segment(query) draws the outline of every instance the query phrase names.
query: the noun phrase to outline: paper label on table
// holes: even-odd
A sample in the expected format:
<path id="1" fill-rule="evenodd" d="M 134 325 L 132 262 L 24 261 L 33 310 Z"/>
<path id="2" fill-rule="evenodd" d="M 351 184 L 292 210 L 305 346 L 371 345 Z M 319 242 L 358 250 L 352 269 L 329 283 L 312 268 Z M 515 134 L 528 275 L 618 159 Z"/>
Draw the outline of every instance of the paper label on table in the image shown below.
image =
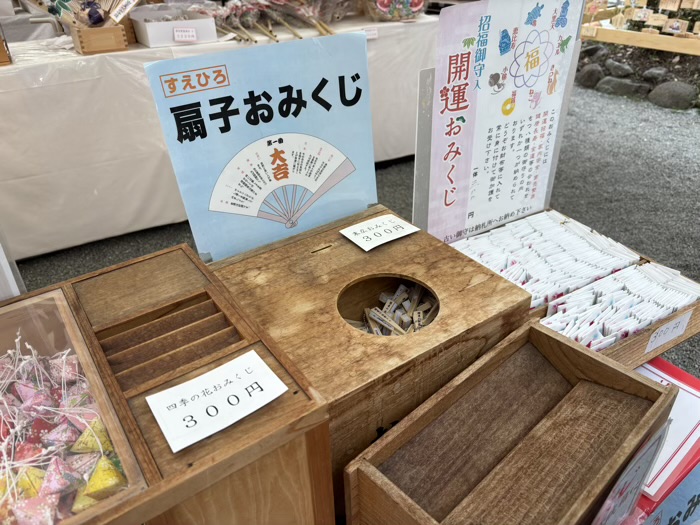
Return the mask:
<path id="1" fill-rule="evenodd" d="M 278 397 L 288 390 L 287 386 L 277 377 L 255 351 L 251 351 L 196 378 L 145 398 L 174 454 L 175 453 L 231 425 L 258 410 Z"/>
<path id="2" fill-rule="evenodd" d="M 668 420 L 660 430 L 643 445 L 619 478 L 595 519 L 592 525 L 620 525 L 629 515 L 640 497 L 644 483 L 664 443 L 669 426 Z"/>
<path id="3" fill-rule="evenodd" d="M 378 39 L 379 35 L 377 27 L 370 27 L 368 28 L 364 28 L 364 31 L 368 40 Z"/>
<path id="4" fill-rule="evenodd" d="M 646 348 L 645 353 L 651 352 L 674 339 L 683 335 L 688 325 L 692 315 L 692 309 L 683 315 L 665 324 L 654 332 L 651 336 L 648 344 Z"/>
<path id="5" fill-rule="evenodd" d="M 173 37 L 175 42 L 197 42 L 197 33 L 195 28 L 179 27 L 175 27 L 173 30 Z"/>
<path id="6" fill-rule="evenodd" d="M 140 0 L 122 0 L 110 14 L 110 18 L 116 22 L 119 23 Z"/>
<path id="7" fill-rule="evenodd" d="M 317 39 L 307 39 L 266 46 L 252 46 L 224 52 L 150 63 L 146 67 L 167 145 L 200 256 L 206 261 L 216 261 L 295 235 L 366 210 L 369 204 L 377 202 L 370 105 L 366 36 L 361 31 Z"/>
<path id="8" fill-rule="evenodd" d="M 370 219 L 341 230 L 340 233 L 360 247 L 365 251 L 369 251 L 376 247 L 416 232 L 419 228 L 391 214 L 382 215 L 382 216 Z"/>
<path id="9" fill-rule="evenodd" d="M 550 180 L 554 173 L 557 138 L 569 79 L 575 74 L 583 0 L 548 2 L 540 0 L 480 0 L 447 7 L 440 12 L 432 110 L 430 182 L 427 192 L 416 196 L 416 202 L 427 203 L 427 231 L 436 237 L 450 243 L 544 209 Z"/>

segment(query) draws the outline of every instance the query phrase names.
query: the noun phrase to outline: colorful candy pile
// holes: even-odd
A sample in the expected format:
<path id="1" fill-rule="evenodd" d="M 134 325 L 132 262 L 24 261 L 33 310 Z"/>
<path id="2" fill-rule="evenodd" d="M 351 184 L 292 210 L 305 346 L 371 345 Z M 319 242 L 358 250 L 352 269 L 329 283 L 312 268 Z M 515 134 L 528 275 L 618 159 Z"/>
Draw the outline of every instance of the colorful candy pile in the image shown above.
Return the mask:
<path id="1" fill-rule="evenodd" d="M 83 511 L 114 494 L 127 486 L 127 482 L 82 370 L 77 356 L 70 349 L 48 357 L 41 356 L 28 344 L 22 345 L 19 333 L 13 350 L 9 350 L 0 360 L 0 520 L 5 524 L 30 525 L 50 525 Z"/>

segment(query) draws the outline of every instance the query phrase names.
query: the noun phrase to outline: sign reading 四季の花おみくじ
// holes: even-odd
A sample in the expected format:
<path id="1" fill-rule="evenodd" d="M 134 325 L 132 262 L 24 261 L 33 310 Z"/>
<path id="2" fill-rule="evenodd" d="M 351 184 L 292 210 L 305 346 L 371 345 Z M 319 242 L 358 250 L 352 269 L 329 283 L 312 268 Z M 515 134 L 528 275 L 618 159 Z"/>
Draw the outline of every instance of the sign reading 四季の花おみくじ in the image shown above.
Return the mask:
<path id="1" fill-rule="evenodd" d="M 366 37 L 360 33 L 291 42 L 158 62 L 146 67 L 177 179 L 199 252 L 207 259 L 217 260 L 273 242 L 361 211 L 377 201 L 373 154 L 366 46 Z"/>
<path id="2" fill-rule="evenodd" d="M 428 232 L 447 242 L 452 242 L 544 208 L 555 154 L 555 145 L 568 77 L 575 72 L 575 59 L 583 0 L 480 0 L 443 9 L 441 13 L 433 99 L 429 202 L 428 207 Z"/>

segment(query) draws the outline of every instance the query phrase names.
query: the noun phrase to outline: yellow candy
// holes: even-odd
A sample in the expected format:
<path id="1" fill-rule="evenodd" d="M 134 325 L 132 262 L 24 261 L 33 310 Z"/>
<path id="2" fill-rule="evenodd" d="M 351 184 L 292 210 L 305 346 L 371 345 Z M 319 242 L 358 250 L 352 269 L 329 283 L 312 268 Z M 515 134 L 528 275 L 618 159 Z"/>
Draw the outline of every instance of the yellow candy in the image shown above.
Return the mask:
<path id="1" fill-rule="evenodd" d="M 27 467 L 21 471 L 17 481 L 17 485 L 23 492 L 24 498 L 32 498 L 37 497 L 46 473 L 45 471 L 34 467 Z"/>
<path id="2" fill-rule="evenodd" d="M 78 491 L 72 507 L 71 511 L 76 514 L 81 512 L 85 510 L 99 502 L 97 500 L 85 495 L 86 486 L 82 486 Z"/>
<path id="3" fill-rule="evenodd" d="M 71 448 L 71 452 L 76 453 L 103 452 L 113 452 L 114 449 L 109 437 L 107 430 L 100 419 L 95 419 L 85 430 Z M 102 446 L 102 450 L 100 450 L 100 443 Z"/>
<path id="4" fill-rule="evenodd" d="M 89 480 L 83 494 L 91 498 L 99 500 L 107 498 L 127 486 L 127 481 L 121 473 L 111 461 L 106 456 L 102 456 L 98 461 L 92 475 Z"/>

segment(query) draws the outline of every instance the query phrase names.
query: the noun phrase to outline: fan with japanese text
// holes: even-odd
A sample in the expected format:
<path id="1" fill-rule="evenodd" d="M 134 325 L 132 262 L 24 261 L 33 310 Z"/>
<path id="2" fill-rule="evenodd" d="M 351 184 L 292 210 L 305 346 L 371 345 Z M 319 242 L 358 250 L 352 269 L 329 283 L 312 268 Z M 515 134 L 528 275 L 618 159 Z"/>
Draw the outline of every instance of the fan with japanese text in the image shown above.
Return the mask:
<path id="1" fill-rule="evenodd" d="M 332 145 L 316 137 L 304 134 L 288 133 L 266 137 L 250 144 L 234 156 L 221 173 L 214 187 L 209 206 L 210 211 L 258 217 L 282 223 L 288 228 L 295 227 L 303 214 L 322 196 L 355 171 L 355 167 L 347 157 Z"/>

